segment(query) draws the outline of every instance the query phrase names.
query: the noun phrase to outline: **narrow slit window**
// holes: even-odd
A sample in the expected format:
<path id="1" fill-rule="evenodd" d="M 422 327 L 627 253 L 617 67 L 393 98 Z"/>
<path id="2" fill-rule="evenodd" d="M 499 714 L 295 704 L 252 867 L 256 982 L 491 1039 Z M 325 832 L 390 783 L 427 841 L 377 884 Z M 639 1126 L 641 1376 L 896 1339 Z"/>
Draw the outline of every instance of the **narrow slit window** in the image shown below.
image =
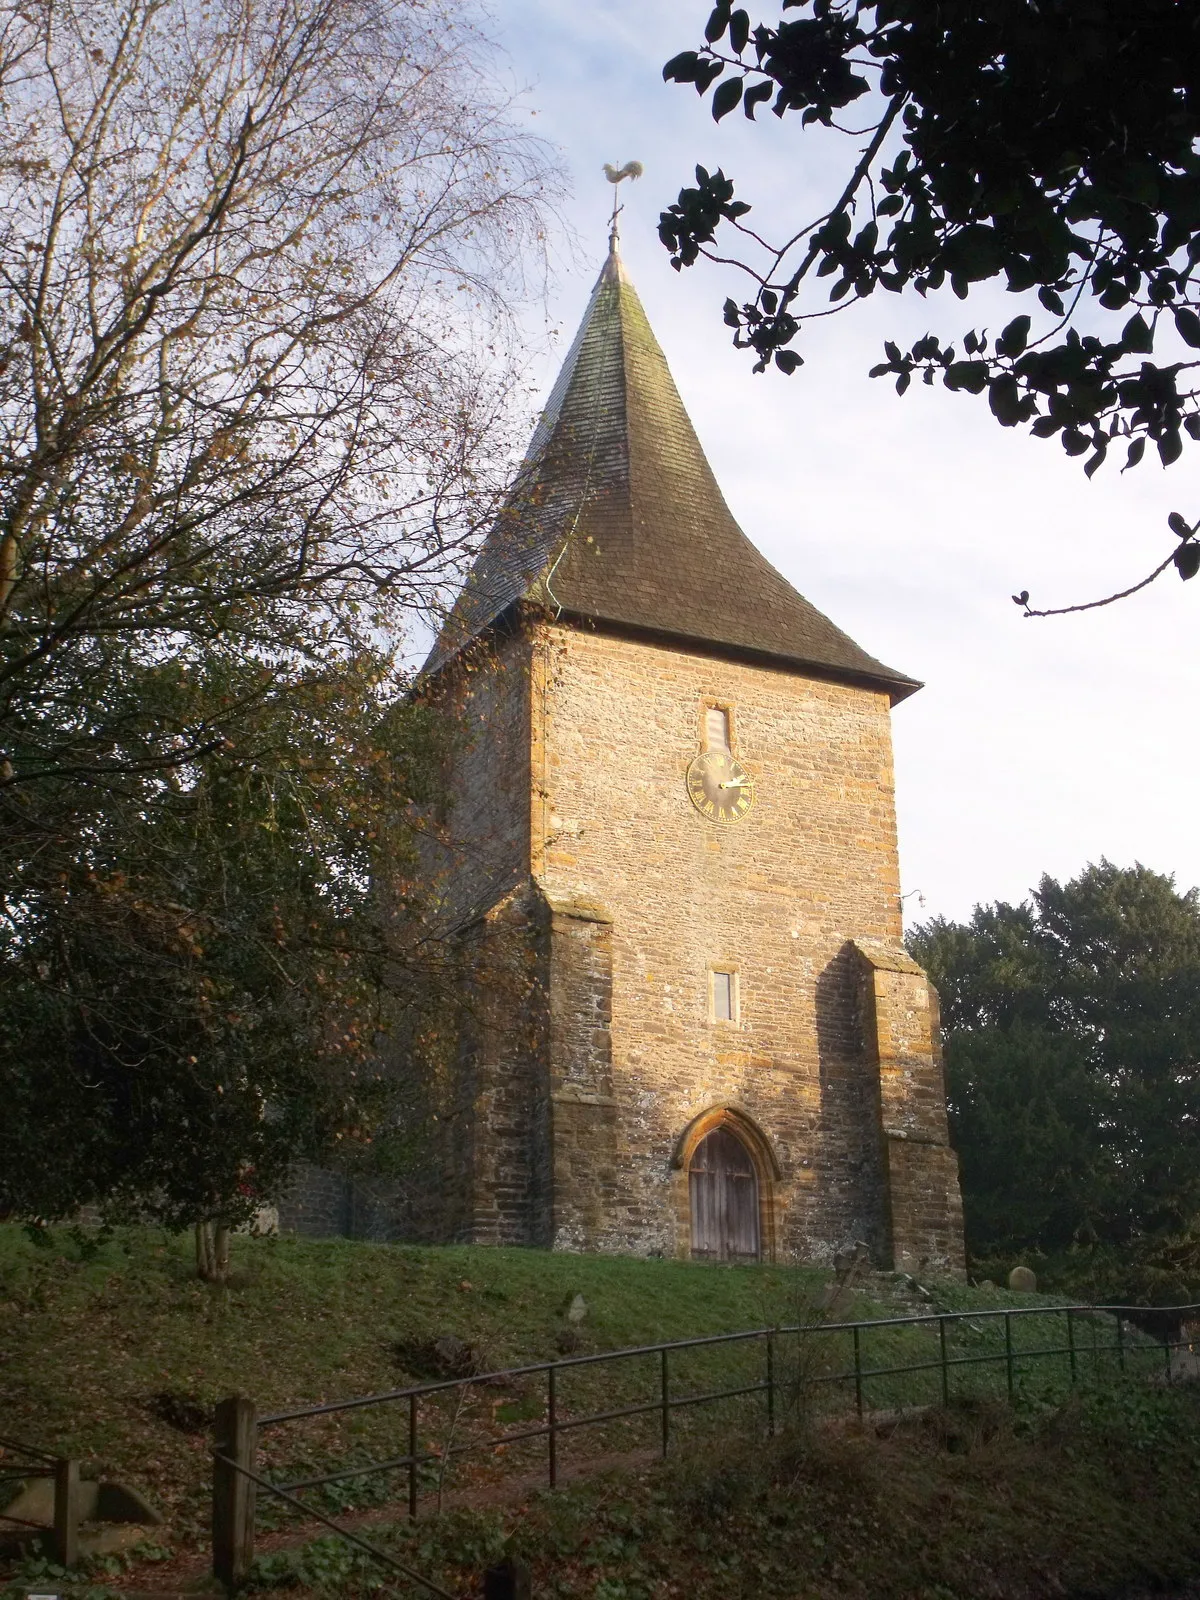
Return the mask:
<path id="1" fill-rule="evenodd" d="M 706 716 L 706 738 L 707 748 L 711 750 L 729 750 L 729 715 L 726 710 L 718 708 L 708 708 Z"/>
<path id="2" fill-rule="evenodd" d="M 737 999 L 735 973 L 729 970 L 715 970 L 711 971 L 711 1002 L 712 1020 L 719 1022 L 736 1022 Z"/>

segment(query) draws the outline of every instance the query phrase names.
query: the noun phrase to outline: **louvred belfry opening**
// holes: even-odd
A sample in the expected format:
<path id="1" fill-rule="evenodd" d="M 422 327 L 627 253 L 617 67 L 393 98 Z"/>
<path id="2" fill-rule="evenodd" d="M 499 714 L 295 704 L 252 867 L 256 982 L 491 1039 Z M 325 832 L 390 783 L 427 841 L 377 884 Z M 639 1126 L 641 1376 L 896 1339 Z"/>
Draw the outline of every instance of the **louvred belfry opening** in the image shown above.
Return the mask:
<path id="1" fill-rule="evenodd" d="M 725 1125 L 711 1131 L 696 1147 L 689 1168 L 692 1256 L 699 1259 L 744 1261 L 760 1259 L 758 1179 L 752 1159 L 743 1142 Z"/>

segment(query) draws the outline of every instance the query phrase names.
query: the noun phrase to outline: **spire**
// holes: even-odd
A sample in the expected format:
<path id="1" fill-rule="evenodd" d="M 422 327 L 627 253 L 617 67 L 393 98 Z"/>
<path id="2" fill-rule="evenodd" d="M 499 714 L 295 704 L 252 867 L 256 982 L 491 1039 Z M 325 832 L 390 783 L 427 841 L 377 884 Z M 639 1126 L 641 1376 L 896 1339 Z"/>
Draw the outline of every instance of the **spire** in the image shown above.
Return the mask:
<path id="1" fill-rule="evenodd" d="M 799 594 L 747 539 L 728 509 L 618 252 L 615 205 L 608 256 L 509 497 L 424 668 L 435 673 L 466 644 L 514 606 L 527 603 L 562 617 L 606 624 L 877 686 L 899 701 L 920 685 L 874 659 Z"/>

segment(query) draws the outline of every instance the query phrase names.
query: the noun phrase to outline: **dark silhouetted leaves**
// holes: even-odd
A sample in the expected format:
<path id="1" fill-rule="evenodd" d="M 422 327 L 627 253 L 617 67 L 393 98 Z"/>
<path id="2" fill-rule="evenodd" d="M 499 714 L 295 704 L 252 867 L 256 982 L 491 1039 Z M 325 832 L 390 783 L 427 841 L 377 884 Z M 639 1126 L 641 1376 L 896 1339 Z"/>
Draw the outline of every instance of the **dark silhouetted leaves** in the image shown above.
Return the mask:
<path id="1" fill-rule="evenodd" d="M 730 79 L 720 84 L 713 95 L 712 108 L 713 119 L 718 121 L 739 105 L 742 93 L 742 79 Z"/>
<path id="2" fill-rule="evenodd" d="M 664 81 L 676 81 L 682 83 L 695 83 L 697 69 L 701 60 L 695 51 L 685 51 L 678 54 L 665 64 L 662 70 Z"/>
<path id="3" fill-rule="evenodd" d="M 721 38 L 729 25 L 731 14 L 731 6 L 726 3 L 719 3 L 712 11 L 705 28 L 705 37 L 708 44 L 713 44 Z"/>
<path id="4" fill-rule="evenodd" d="M 993 413 L 1003 426 L 1013 426 L 1023 419 L 1023 405 L 1016 379 L 1008 374 L 1002 374 L 991 382 L 989 389 L 989 404 Z"/>
<path id="5" fill-rule="evenodd" d="M 1016 357 L 1024 351 L 1027 343 L 1031 325 L 1031 317 L 1026 314 L 1017 317 L 1005 328 L 995 343 L 997 354 L 1006 357 Z"/>
<path id="6" fill-rule="evenodd" d="M 1056 316 L 1063 316 L 1064 308 L 1062 298 L 1055 290 L 1047 286 L 1043 286 L 1038 292 L 1038 297 L 1042 305 Z"/>
<path id="7" fill-rule="evenodd" d="M 970 393 L 978 394 L 982 392 L 987 383 L 988 375 L 987 363 L 980 361 L 960 361 L 951 363 L 946 372 L 945 381 L 947 387 L 953 390 L 964 389 Z"/>
<path id="8" fill-rule="evenodd" d="M 659 238 L 673 253 L 672 264 L 676 269 L 691 264 L 698 257 L 701 246 L 713 239 L 715 228 L 721 220 L 734 220 L 750 211 L 749 204 L 733 200 L 733 185 L 720 169 L 710 174 L 703 166 L 696 166 L 696 187 L 682 190 L 676 203 L 659 217 Z"/>
<path id="9" fill-rule="evenodd" d="M 1158 438 L 1158 450 L 1163 466 L 1168 466 L 1178 459 L 1182 451 L 1182 439 L 1179 429 L 1168 429 Z"/>
<path id="10" fill-rule="evenodd" d="M 773 92 L 773 85 L 767 80 L 754 85 L 744 90 L 743 103 L 743 109 L 747 118 L 754 120 L 755 109 L 758 105 L 771 98 Z"/>
<path id="11" fill-rule="evenodd" d="M 914 377 L 987 399 L 998 424 L 1058 438 L 1091 477 L 1112 453 L 1126 471 L 1144 460 L 1148 440 L 1165 466 L 1179 459 L 1185 439 L 1200 440 L 1200 374 L 1189 361 L 1154 362 L 1156 335 L 1163 327 L 1194 351 L 1200 344 L 1200 133 L 1200 6 L 1172 0 L 1054 0 L 1050 4 L 908 0 L 779 0 L 773 19 L 724 2 L 711 9 L 703 49 L 674 56 L 663 75 L 709 93 L 718 121 L 742 102 L 747 118 L 769 100 L 779 118 L 798 111 L 800 129 L 819 125 L 847 136 L 844 168 L 831 183 L 832 213 L 756 229 L 790 237 L 755 304 L 724 312 L 737 344 L 755 352 L 755 370 L 793 371 L 798 362 L 776 360 L 807 317 L 844 309 L 880 288 L 926 294 L 946 288 L 963 300 L 977 283 L 1001 277 L 1010 292 L 1031 297 L 993 341 L 970 329 L 955 349 L 931 334 L 904 356 L 890 340 L 871 376 L 892 376 L 903 394 Z M 743 213 L 727 179 L 701 176 L 659 219 L 675 268 L 693 264 L 720 226 Z M 844 113 L 874 87 L 860 69 L 867 58 L 876 66 L 879 97 L 853 119 Z M 739 76 L 726 79 L 731 50 Z M 829 279 L 828 299 L 812 280 Z"/>
<path id="12" fill-rule="evenodd" d="M 1140 353 L 1150 353 L 1153 349 L 1153 336 L 1151 330 L 1139 312 L 1129 319 L 1122 332 L 1122 343 L 1127 351 Z"/>

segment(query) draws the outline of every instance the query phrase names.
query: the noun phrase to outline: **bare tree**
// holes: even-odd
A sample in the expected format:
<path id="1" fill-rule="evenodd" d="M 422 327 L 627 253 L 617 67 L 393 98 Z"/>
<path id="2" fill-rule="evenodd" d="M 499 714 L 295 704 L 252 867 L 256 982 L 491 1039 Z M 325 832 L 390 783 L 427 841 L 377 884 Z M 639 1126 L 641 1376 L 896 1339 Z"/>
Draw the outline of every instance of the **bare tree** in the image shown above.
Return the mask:
<path id="1" fill-rule="evenodd" d="M 290 1162 L 345 1147 L 394 1116 L 371 1050 L 385 963 L 402 1012 L 436 999 L 441 952 L 423 939 L 416 914 L 380 927 L 368 889 L 374 853 L 402 860 L 437 754 L 394 672 L 394 649 L 413 613 L 436 605 L 491 515 L 509 461 L 510 312 L 555 174 L 541 146 L 520 132 L 494 85 L 488 45 L 454 0 L 0 0 L 0 1101 L 0 1210 L 50 1218 L 90 1203 L 197 1225 L 202 1271 L 223 1273 L 228 1229 L 284 1183 Z"/>
<path id="2" fill-rule="evenodd" d="M 518 132 L 487 76 L 487 43 L 446 0 L 9 0 L 0 6 L 0 791 L 57 775 L 103 784 L 115 773 L 176 767 L 223 736 L 218 708 L 141 731 L 133 752 L 95 722 L 107 683 L 163 658 L 198 669 L 211 645 L 280 663 L 321 654 L 435 599 L 491 508 L 506 396 L 497 341 L 552 175 L 540 145 Z"/>

